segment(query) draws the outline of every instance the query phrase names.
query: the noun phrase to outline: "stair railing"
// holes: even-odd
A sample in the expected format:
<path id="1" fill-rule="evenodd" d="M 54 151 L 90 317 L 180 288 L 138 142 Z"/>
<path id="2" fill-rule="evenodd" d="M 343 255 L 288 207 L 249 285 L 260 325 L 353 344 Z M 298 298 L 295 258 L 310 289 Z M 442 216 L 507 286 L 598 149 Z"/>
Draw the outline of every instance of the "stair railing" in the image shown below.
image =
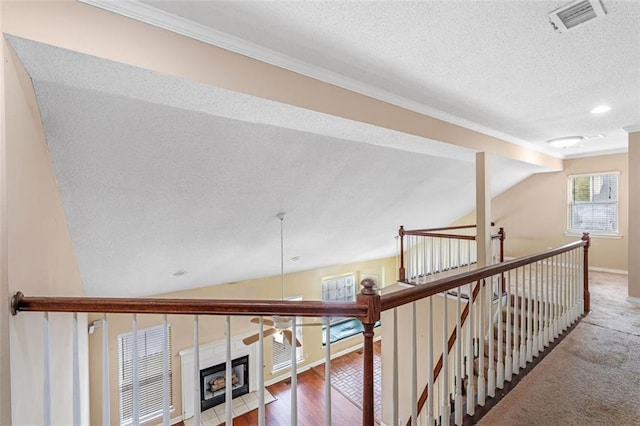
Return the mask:
<path id="1" fill-rule="evenodd" d="M 477 406 L 482 406 L 510 381 L 585 312 L 589 311 L 588 264 L 589 235 L 585 234 L 581 240 L 555 249 L 435 280 L 426 284 L 410 286 L 382 296 L 381 303 L 384 343 L 389 330 L 396 335 L 383 349 L 384 366 L 392 366 L 392 371 L 383 371 L 384 388 L 392 391 L 391 404 L 383 408 L 383 422 L 390 425 L 411 424 L 462 424 L 465 416 L 474 416 Z M 422 388 L 420 396 L 415 391 Z"/>
<path id="2" fill-rule="evenodd" d="M 424 284 L 435 279 L 441 273 L 458 273 L 464 270 L 470 270 L 477 262 L 476 224 L 449 227 L 407 230 L 402 225 L 399 229 L 399 281 L 414 284 Z M 501 227 L 498 232 L 491 237 L 491 255 L 492 263 L 502 262 L 504 258 L 504 248 L 505 232 Z"/>
<path id="3" fill-rule="evenodd" d="M 361 283 L 363 287 L 355 302 L 339 302 L 263 300 L 166 299 L 158 298 L 37 297 L 29 297 L 17 291 L 11 299 L 11 313 L 16 316 L 19 312 L 43 312 L 44 346 L 42 360 L 44 367 L 44 384 L 42 392 L 43 408 L 42 425 L 56 425 L 54 393 L 59 391 L 52 384 L 52 352 L 63 348 L 51 344 L 50 313 L 69 313 L 72 317 L 73 353 L 72 403 L 73 424 L 81 424 L 80 356 L 78 338 L 80 332 L 78 313 L 103 313 L 101 322 L 103 367 L 102 372 L 102 422 L 105 426 L 117 421 L 110 416 L 112 405 L 110 400 L 109 367 L 108 314 L 132 314 L 133 343 L 131 344 L 133 385 L 131 423 L 137 425 L 146 419 L 139 409 L 143 394 L 139 384 L 141 372 L 138 364 L 138 314 L 161 314 L 165 337 L 168 328 L 167 315 L 193 315 L 193 371 L 182 371 L 183 375 L 193 374 L 194 388 L 183 392 L 192 392 L 193 410 L 193 424 L 201 424 L 201 377 L 202 364 L 199 359 L 201 334 L 199 325 L 201 316 L 213 316 L 226 318 L 225 369 L 226 383 L 232 383 L 231 334 L 231 318 L 258 316 L 257 361 L 251 360 L 251 365 L 264 366 L 264 342 L 269 334 L 263 328 L 265 316 L 288 317 L 292 320 L 291 336 L 296 336 L 296 317 L 322 317 L 327 325 L 331 317 L 355 317 L 362 321 L 364 332 L 362 424 L 374 425 L 374 395 L 373 348 L 374 326 L 380 317 L 380 298 L 372 280 L 366 279 Z M 162 385 L 162 423 L 167 425 L 171 424 L 169 399 L 170 385 L 165 362 L 171 355 L 165 338 L 160 356 L 164 358 Z M 328 343 L 325 347 L 325 374 L 328 385 L 325 389 L 325 425 L 331 425 L 331 400 L 330 381 L 331 349 Z M 263 368 L 257 368 L 258 424 L 265 425 L 265 386 Z M 231 386 L 226 386 L 225 405 L 225 416 L 221 420 L 231 425 L 233 411 Z M 292 425 L 297 424 L 298 414 L 297 402 L 292 389 L 290 411 Z M 292 343 L 291 366 L 297 363 L 296 345 Z M 329 343 L 330 327 L 326 327 L 326 338 Z M 296 382 L 292 377 L 292 388 L 296 386 Z M 292 376 L 296 372 L 292 366 Z"/>

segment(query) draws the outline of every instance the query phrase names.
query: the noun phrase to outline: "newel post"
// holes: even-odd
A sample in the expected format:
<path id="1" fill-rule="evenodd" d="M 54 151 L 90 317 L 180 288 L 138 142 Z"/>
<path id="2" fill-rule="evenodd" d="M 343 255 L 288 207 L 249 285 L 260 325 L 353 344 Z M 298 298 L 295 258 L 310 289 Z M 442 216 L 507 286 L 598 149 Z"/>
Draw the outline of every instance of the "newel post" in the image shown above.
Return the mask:
<path id="1" fill-rule="evenodd" d="M 399 277 L 399 281 L 401 282 L 405 282 L 406 277 L 406 273 L 404 263 L 404 227 L 400 226 L 399 232 L 400 246 L 400 260 Z"/>
<path id="2" fill-rule="evenodd" d="M 380 297 L 377 292 L 374 282 L 370 279 L 364 279 L 361 283 L 363 288 L 357 299 L 358 303 L 367 305 L 367 315 L 360 319 L 363 326 L 364 345 L 363 368 L 363 389 L 362 412 L 362 422 L 363 426 L 373 426 L 375 421 L 374 418 L 374 373 L 373 368 L 374 364 L 373 349 L 374 325 L 380 318 Z"/>
<path id="3" fill-rule="evenodd" d="M 589 277 L 588 268 L 589 264 L 588 259 L 588 254 L 590 246 L 590 237 L 589 233 L 583 233 L 581 240 L 585 242 L 584 248 L 583 265 L 583 281 L 584 303 L 584 313 L 588 313 L 590 310 L 590 302 L 589 281 Z"/>

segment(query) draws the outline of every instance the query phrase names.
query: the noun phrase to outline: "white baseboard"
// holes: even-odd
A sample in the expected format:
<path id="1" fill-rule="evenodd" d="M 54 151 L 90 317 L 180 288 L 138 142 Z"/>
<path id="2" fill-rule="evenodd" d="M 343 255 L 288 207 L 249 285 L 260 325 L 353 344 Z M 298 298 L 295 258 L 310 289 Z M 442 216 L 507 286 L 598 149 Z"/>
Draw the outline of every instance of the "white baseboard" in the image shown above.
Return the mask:
<path id="1" fill-rule="evenodd" d="M 170 419 L 170 425 L 173 425 L 178 423 L 182 421 L 183 419 L 181 415 L 180 416 L 173 418 Z"/>
<path id="2" fill-rule="evenodd" d="M 628 296 L 626 299 L 628 301 L 632 303 L 635 303 L 640 304 L 640 298 Z"/>
<path id="3" fill-rule="evenodd" d="M 613 269 L 609 268 L 593 267 L 589 267 L 590 272 L 591 271 L 599 272 L 612 273 L 617 274 L 628 275 L 628 271 L 626 270 Z"/>
<path id="4" fill-rule="evenodd" d="M 330 359 L 332 360 L 347 354 L 363 348 L 364 344 L 360 343 L 353 346 L 338 352 L 332 353 Z M 302 373 L 306 371 L 319 365 L 323 365 L 325 361 L 324 358 L 313 362 L 300 367 L 297 370 L 298 374 Z M 273 378 L 265 382 L 265 387 L 269 386 L 291 377 L 290 372 L 281 375 Z M 381 340 L 381 336 L 377 336 L 372 339 L 376 342 Z"/>

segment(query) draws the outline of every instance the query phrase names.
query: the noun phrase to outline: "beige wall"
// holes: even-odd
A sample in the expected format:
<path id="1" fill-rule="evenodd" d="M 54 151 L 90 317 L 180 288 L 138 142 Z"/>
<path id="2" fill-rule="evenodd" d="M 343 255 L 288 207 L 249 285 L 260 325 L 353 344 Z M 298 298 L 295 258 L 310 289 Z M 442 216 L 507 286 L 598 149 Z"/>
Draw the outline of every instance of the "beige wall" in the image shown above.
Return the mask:
<path id="1" fill-rule="evenodd" d="M 303 300 L 321 300 L 321 278 L 350 273 L 355 273 L 359 282 L 361 274 L 375 274 L 380 278 L 381 288 L 385 282 L 394 282 L 397 276 L 396 257 L 353 264 L 329 267 L 285 275 L 285 297 L 302 296 Z M 181 298 L 262 299 L 280 299 L 281 295 L 280 276 L 264 278 L 161 295 L 160 297 Z M 170 315 L 169 320 L 172 328 L 173 404 L 176 409 L 171 418 L 179 417 L 182 413 L 181 392 L 181 373 L 179 351 L 193 346 L 193 316 Z M 109 346 L 111 415 L 112 423 L 116 424 L 118 417 L 118 356 L 117 335 L 132 331 L 131 315 L 109 315 L 108 322 L 110 348 Z M 91 425 L 100 423 L 102 414 L 101 410 L 102 386 L 101 372 L 102 354 L 102 330 L 98 329 L 94 334 L 89 337 L 90 365 Z M 298 365 L 300 369 L 324 358 L 324 349 L 322 345 L 321 327 L 303 327 L 304 362 Z M 205 344 L 214 341 L 224 339 L 225 317 L 203 316 L 200 320 L 200 343 Z M 267 382 L 289 373 L 288 369 L 272 372 L 272 348 L 268 338 L 265 348 L 265 360 L 264 377 Z M 231 324 L 233 336 L 257 331 L 256 325 L 249 322 L 250 317 L 234 317 Z M 331 348 L 333 354 L 354 346 L 362 342 L 362 336 L 358 335 L 335 343 Z M 163 318 L 158 315 L 140 315 L 138 319 L 138 327 L 143 328 L 161 324 Z M 310 317 L 304 322 L 315 322 Z M 89 320 L 101 318 L 96 315 Z"/>
<path id="2" fill-rule="evenodd" d="M 7 425 L 11 423 L 11 387 L 9 333 L 9 324 L 10 320 L 8 303 L 9 297 L 8 285 L 7 250 L 6 183 L 6 143 L 5 120 L 5 94 L 4 72 L 5 64 L 3 60 L 0 64 L 0 424 Z M 5 44 L 3 39 L 0 47 L 4 58 Z M 0 34 L 2 34 L 2 22 L 0 18 Z"/>
<path id="3" fill-rule="evenodd" d="M 573 174 L 615 171 L 620 171 L 619 184 L 619 232 L 622 238 L 617 239 L 593 237 L 590 253 L 590 266 L 621 271 L 628 271 L 627 254 L 627 241 L 629 237 L 629 158 L 627 153 L 620 154 L 564 160 L 564 170 L 560 172 L 542 173 L 533 175 L 493 199 L 492 204 L 492 220 L 496 222 L 496 227 L 504 227 L 506 232 L 505 253 L 506 257 L 517 257 L 542 251 L 552 247 L 557 247 L 576 240 L 580 236 L 566 236 L 567 216 L 567 180 L 569 175 Z M 460 219 L 455 223 L 475 224 L 475 211 Z"/>
<path id="4" fill-rule="evenodd" d="M 19 290 L 28 295 L 60 295 L 79 296 L 83 294 L 81 282 L 61 201 L 53 171 L 30 78 L 5 44 L 5 101 L 10 106 L 6 112 L 7 203 L 8 237 L 8 290 L 10 295 Z M 10 359 L 12 375 L 11 387 L 13 424 L 20 425 L 43 424 L 43 319 L 43 315 L 36 313 L 22 313 L 10 319 Z M 70 314 L 52 314 L 50 318 L 52 339 L 51 363 L 53 394 L 53 424 L 72 424 L 72 371 L 71 358 L 72 320 Z M 80 337 L 81 357 L 81 371 L 86 371 L 88 356 L 86 338 L 86 316 L 82 316 Z M 87 380 L 83 377 L 81 395 L 87 395 Z M 88 419 L 88 397 L 84 402 L 84 421 Z"/>
<path id="5" fill-rule="evenodd" d="M 629 186 L 629 233 L 628 244 L 629 296 L 640 300 L 640 183 L 640 132 L 629 133 L 629 153 L 628 157 L 629 181 L 637 183 Z"/>

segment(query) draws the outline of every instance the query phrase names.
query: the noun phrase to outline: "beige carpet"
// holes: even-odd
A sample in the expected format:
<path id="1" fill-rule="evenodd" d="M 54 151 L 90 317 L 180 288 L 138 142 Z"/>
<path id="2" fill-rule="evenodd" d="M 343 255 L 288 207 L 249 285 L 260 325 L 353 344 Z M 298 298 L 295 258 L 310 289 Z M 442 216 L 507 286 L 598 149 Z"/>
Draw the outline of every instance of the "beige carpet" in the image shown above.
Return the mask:
<path id="1" fill-rule="evenodd" d="M 477 424 L 481 425 L 640 425 L 640 305 L 627 302 L 627 276 L 592 272 L 590 276 L 591 313 L 495 407 Z"/>

